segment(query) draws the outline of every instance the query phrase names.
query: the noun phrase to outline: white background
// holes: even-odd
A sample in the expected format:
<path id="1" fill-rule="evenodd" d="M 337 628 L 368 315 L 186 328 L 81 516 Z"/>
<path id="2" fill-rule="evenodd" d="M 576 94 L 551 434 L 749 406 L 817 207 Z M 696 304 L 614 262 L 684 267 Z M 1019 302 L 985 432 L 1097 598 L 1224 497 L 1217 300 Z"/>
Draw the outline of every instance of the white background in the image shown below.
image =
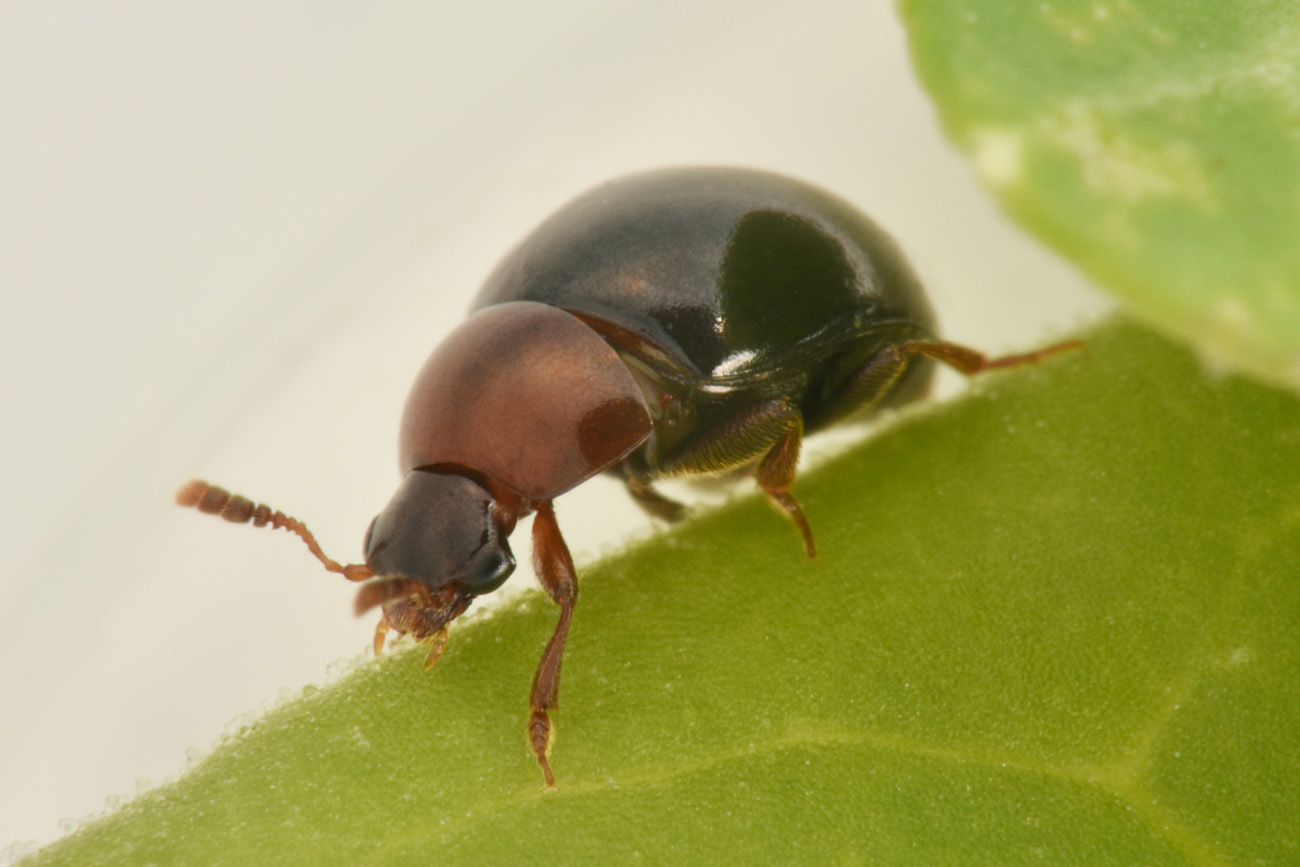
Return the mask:
<path id="1" fill-rule="evenodd" d="M 332 661 L 359 657 L 372 627 L 349 616 L 352 587 L 322 571 L 292 538 L 233 526 L 169 505 L 176 484 L 199 474 L 306 519 L 333 557 L 356 560 L 367 523 L 395 487 L 395 432 L 405 388 L 427 352 L 456 321 L 496 258 L 553 208 L 590 185 L 624 172 L 672 164 L 745 164 L 806 177 L 856 202 L 894 232 L 931 288 L 947 336 L 998 352 L 1028 347 L 1084 322 L 1105 306 L 1073 273 L 1007 225 L 942 138 L 931 109 L 911 77 L 902 34 L 888 2 L 764 1 L 312 4 L 277 1 L 215 4 L 50 2 L 0 5 L 0 468 L 0 846 L 55 838 L 63 821 L 103 809 L 105 800 L 178 773 L 190 748 L 207 748 L 232 720 L 326 675 Z M 580 560 L 649 525 L 617 489 L 599 479 L 560 500 L 559 519 Z"/>

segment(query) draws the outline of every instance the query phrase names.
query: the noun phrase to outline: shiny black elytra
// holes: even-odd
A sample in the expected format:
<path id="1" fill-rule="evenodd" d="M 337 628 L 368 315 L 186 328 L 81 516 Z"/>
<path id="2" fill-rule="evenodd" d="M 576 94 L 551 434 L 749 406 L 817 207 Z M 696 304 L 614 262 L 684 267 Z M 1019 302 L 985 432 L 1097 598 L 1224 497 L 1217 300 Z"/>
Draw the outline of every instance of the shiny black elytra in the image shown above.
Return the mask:
<path id="1" fill-rule="evenodd" d="M 533 513 L 534 570 L 561 613 L 533 677 L 527 735 L 550 789 L 555 784 L 549 761 L 562 655 L 577 595 L 576 572 L 552 510 L 552 499 L 602 471 L 621 477 L 634 499 L 656 518 L 679 520 L 684 508 L 653 488 L 656 478 L 749 469 L 766 495 L 795 522 L 809 557 L 816 556 L 810 524 L 791 492 L 803 435 L 839 420 L 914 400 L 926 392 L 935 359 L 967 374 L 1035 361 L 1074 344 L 997 359 L 935 337 L 934 317 L 919 282 L 891 238 L 851 205 L 806 183 L 767 173 L 737 169 L 695 168 L 657 171 L 609 182 L 568 203 L 523 240 L 493 272 L 473 304 L 473 314 L 435 349 L 415 380 L 402 417 L 399 450 L 400 485 L 365 537 L 365 563 L 343 566 L 327 557 L 300 521 L 206 483 L 194 480 L 177 492 L 177 502 L 236 521 L 286 528 L 300 536 L 326 568 L 362 585 L 356 612 L 383 607 L 374 642 L 378 654 L 390 628 L 432 645 L 425 666 L 433 666 L 446 643 L 447 627 L 477 596 L 500 587 L 516 566 L 507 540 L 520 517 Z"/>

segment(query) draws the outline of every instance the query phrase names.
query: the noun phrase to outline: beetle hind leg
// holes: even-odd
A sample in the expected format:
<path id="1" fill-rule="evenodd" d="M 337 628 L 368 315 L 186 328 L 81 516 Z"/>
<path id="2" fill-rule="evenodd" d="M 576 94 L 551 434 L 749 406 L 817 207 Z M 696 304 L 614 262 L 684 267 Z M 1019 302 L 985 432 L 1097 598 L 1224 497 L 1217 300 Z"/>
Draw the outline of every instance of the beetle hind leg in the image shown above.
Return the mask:
<path id="1" fill-rule="evenodd" d="M 951 342 L 931 339 L 913 339 L 885 347 L 862 363 L 841 385 L 827 404 L 828 411 L 819 414 L 817 422 L 819 428 L 877 406 L 887 399 L 895 398 L 895 387 L 906 372 L 910 361 L 918 356 L 942 363 L 966 376 L 972 376 L 989 371 L 1036 363 L 1058 353 L 1082 348 L 1081 341 L 1065 341 L 1034 352 L 991 358 L 975 349 Z"/>
<path id="2" fill-rule="evenodd" d="M 968 376 L 988 371 L 1038 363 L 1048 357 L 1062 352 L 1080 349 L 1083 345 L 1081 341 L 1074 340 L 1058 343 L 1033 352 L 991 358 L 977 350 L 952 342 L 933 340 L 910 340 L 899 345 L 896 350 L 903 354 L 919 355 L 939 361 Z"/>

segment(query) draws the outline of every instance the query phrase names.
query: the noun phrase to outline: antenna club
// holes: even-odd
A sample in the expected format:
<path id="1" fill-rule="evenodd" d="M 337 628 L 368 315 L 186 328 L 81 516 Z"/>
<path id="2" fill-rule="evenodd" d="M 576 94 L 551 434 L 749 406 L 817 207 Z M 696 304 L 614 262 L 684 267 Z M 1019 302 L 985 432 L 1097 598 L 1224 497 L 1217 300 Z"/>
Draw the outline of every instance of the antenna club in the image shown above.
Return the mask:
<path id="1" fill-rule="evenodd" d="M 174 496 L 176 504 L 183 507 L 197 507 L 204 495 L 212 486 L 207 482 L 197 479 L 192 479 L 177 489 Z"/>
<path id="2" fill-rule="evenodd" d="M 184 507 L 192 507 L 206 514 L 214 514 L 233 523 L 251 523 L 256 527 L 262 527 L 268 524 L 277 529 L 285 527 L 296 534 L 305 529 L 300 522 L 262 503 L 256 503 L 245 497 L 231 493 L 225 489 L 195 478 L 183 486 L 174 494 L 177 504 Z"/>

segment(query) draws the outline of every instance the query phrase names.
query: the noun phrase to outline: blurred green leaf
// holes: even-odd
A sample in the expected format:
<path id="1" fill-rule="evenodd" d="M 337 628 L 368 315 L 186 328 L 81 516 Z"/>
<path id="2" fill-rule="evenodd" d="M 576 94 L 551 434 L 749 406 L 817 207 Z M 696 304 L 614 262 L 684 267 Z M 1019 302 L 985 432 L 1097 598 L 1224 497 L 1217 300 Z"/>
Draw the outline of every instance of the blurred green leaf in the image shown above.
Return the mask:
<path id="1" fill-rule="evenodd" d="M 899 0 L 917 72 L 935 102 L 947 134 L 969 156 L 982 179 L 1021 225 L 1066 255 L 1144 318 L 1266 381 L 1300 390 L 1300 0 L 1060 0 L 1027 3 L 1002 0 Z"/>
<path id="2" fill-rule="evenodd" d="M 1298 864 L 1300 853 L 1300 400 L 1237 378 L 1207 376 L 1189 354 L 1139 328 L 1119 324 L 1091 334 L 1084 351 L 979 381 L 968 398 L 914 415 L 801 478 L 796 488 L 818 533 L 821 559 L 808 562 L 793 530 L 764 503 L 751 496 L 586 569 L 568 657 L 554 762 L 561 789 L 545 796 L 523 736 L 530 676 L 556 614 L 537 592 L 485 618 L 459 624 L 437 669 L 424 674 L 418 648 L 386 657 L 269 714 L 168 786 L 144 795 L 33 859 L 47 865 L 242 864 L 755 864 Z"/>

